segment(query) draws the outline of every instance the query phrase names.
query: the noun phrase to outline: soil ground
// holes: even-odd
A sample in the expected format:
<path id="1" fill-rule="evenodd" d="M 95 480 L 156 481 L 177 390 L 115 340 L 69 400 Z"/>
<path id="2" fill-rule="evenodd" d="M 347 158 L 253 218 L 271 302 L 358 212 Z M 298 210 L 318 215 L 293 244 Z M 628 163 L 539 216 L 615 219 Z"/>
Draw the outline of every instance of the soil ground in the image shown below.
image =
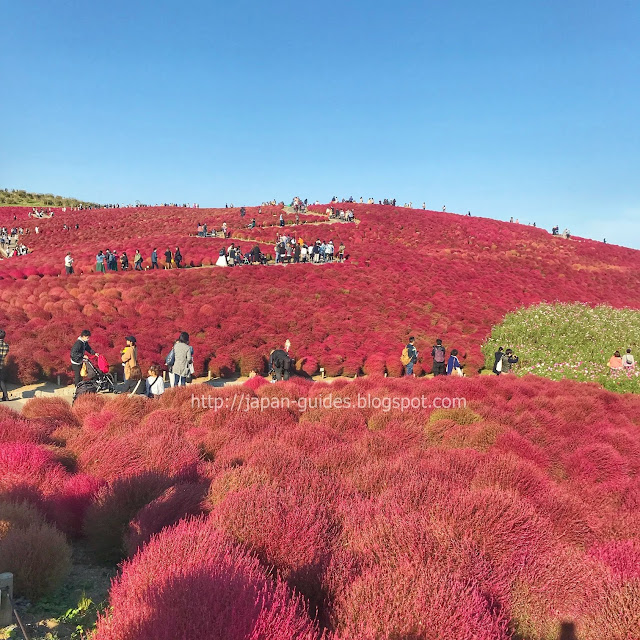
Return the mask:
<path id="1" fill-rule="evenodd" d="M 91 564 L 90 555 L 82 543 L 74 543 L 71 569 L 65 581 L 56 592 L 36 603 L 32 603 L 16 597 L 15 606 L 31 640 L 78 640 L 83 637 L 84 631 L 91 628 L 95 623 L 97 611 L 106 605 L 111 580 L 116 574 L 116 569 Z M 15 624 L 0 630 L 0 640 L 24 638 L 20 630 Z"/>

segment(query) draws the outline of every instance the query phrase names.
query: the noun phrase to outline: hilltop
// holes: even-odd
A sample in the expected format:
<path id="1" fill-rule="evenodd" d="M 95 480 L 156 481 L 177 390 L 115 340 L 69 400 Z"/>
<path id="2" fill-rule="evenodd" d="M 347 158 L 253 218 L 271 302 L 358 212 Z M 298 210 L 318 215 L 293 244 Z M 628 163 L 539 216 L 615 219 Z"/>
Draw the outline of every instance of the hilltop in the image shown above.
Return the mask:
<path id="1" fill-rule="evenodd" d="M 57 195 L 28 192 L 24 190 L 3 188 L 5 189 L 0 189 L 0 206 L 17 206 L 40 207 L 76 207 L 80 206 L 85 207 L 96 207 L 101 206 L 95 203 L 79 200 L 75 198 L 65 197 Z"/>

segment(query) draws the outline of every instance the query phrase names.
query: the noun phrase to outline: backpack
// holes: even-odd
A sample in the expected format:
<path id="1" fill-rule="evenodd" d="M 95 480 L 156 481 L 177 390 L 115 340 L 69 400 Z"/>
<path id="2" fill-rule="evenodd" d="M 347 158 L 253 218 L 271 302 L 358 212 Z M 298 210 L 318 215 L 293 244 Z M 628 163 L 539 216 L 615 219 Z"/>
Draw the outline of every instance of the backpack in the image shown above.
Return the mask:
<path id="1" fill-rule="evenodd" d="M 409 355 L 408 351 L 408 347 L 405 347 L 402 352 L 401 357 L 401 362 L 404 366 L 408 365 L 411 361 L 411 357 Z"/>
<path id="2" fill-rule="evenodd" d="M 444 363 L 445 361 L 445 349 L 442 345 L 438 345 L 433 348 L 435 349 L 434 356 L 434 361 L 438 363 Z"/>

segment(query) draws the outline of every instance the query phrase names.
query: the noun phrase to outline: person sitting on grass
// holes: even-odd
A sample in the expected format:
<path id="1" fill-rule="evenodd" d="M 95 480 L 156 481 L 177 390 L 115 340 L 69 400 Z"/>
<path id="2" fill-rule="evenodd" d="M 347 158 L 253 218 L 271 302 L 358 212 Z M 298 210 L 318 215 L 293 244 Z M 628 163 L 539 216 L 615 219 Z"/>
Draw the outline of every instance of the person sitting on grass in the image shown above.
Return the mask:
<path id="1" fill-rule="evenodd" d="M 131 395 L 146 395 L 146 381 L 142 379 L 142 373 L 141 368 L 137 365 L 131 367 L 129 377 L 122 386 L 121 391 L 123 393 L 128 393 Z"/>
<path id="2" fill-rule="evenodd" d="M 152 365 L 148 371 L 148 375 L 145 386 L 147 397 L 152 398 L 158 397 L 164 393 L 165 387 L 160 367 L 156 365 Z"/>
<path id="3" fill-rule="evenodd" d="M 623 367 L 622 358 L 619 351 L 616 351 L 610 359 L 607 366 L 608 366 L 612 374 L 615 372 L 619 372 Z"/>
<path id="4" fill-rule="evenodd" d="M 635 361 L 634 357 L 631 353 L 631 348 L 627 348 L 625 355 L 622 358 L 622 363 L 624 368 L 627 372 L 631 370 L 635 369 Z"/>

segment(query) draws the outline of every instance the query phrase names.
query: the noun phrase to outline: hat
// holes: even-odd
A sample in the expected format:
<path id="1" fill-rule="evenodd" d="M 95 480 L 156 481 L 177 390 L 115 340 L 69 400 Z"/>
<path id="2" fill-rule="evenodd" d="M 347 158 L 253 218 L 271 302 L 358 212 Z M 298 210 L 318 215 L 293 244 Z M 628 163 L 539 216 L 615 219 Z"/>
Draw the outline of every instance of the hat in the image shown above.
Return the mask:
<path id="1" fill-rule="evenodd" d="M 135 344 L 136 342 L 136 338 L 133 336 L 130 335 L 125 337 L 125 340 L 129 341 Z"/>

